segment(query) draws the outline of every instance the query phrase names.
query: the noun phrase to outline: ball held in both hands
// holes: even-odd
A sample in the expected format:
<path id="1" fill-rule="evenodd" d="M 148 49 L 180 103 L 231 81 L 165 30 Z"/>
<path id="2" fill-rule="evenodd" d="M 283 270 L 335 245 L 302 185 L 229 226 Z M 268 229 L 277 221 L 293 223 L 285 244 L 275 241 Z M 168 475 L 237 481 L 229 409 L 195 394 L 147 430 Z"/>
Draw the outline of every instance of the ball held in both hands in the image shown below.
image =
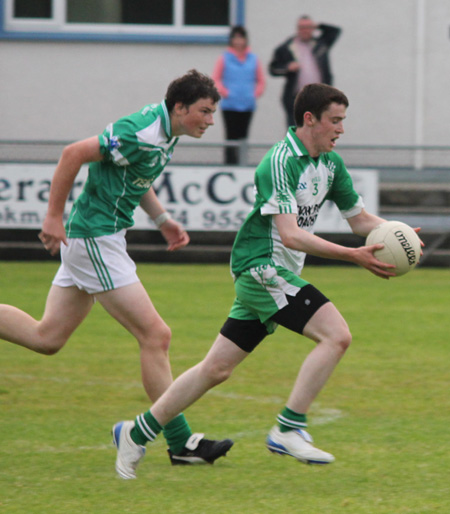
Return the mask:
<path id="1" fill-rule="evenodd" d="M 366 238 L 366 246 L 382 243 L 385 247 L 375 251 L 374 254 L 376 258 L 383 262 L 394 265 L 396 269 L 391 269 L 397 277 L 405 274 L 414 269 L 420 260 L 421 250 L 421 241 L 414 229 L 402 222 L 398 221 L 388 221 L 382 223 L 373 229 Z"/>

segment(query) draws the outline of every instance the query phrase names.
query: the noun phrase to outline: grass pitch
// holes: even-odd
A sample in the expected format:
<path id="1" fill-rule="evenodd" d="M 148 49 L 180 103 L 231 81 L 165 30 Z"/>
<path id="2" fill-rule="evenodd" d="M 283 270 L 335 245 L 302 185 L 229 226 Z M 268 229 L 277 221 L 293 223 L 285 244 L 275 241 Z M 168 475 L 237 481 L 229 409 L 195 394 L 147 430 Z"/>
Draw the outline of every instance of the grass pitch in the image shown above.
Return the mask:
<path id="1" fill-rule="evenodd" d="M 336 455 L 336 463 L 323 467 L 306 466 L 290 458 L 269 454 L 263 441 L 288 395 L 301 362 L 312 347 L 311 342 L 280 328 L 255 351 L 226 383 L 213 390 L 185 413 L 193 429 L 215 438 L 231 437 L 236 441 L 228 457 L 211 466 L 171 467 L 161 436 L 149 449 L 138 470 L 138 481 L 121 481 L 114 476 L 115 450 L 110 441 L 109 429 L 119 419 L 131 419 L 149 406 L 140 381 L 138 348 L 132 337 L 97 305 L 60 354 L 45 357 L 0 341 L 0 511 L 5 514 L 70 514 L 74 513 L 113 514 L 149 512 L 219 514 L 302 512 L 310 514 L 409 514 L 446 513 L 450 512 L 449 389 L 449 296 L 450 270 L 419 269 L 403 277 L 385 282 L 355 267 L 307 267 L 303 275 L 332 299 L 348 321 L 353 334 L 352 345 L 309 414 L 309 428 L 318 446 Z M 227 266 L 159 265 L 140 264 L 137 270 L 155 305 L 173 330 L 171 359 L 174 376 L 203 358 L 227 314 L 234 294 Z M 18 306 L 36 317 L 41 316 L 50 282 L 56 270 L 56 263 L 0 263 L 0 301 Z"/>

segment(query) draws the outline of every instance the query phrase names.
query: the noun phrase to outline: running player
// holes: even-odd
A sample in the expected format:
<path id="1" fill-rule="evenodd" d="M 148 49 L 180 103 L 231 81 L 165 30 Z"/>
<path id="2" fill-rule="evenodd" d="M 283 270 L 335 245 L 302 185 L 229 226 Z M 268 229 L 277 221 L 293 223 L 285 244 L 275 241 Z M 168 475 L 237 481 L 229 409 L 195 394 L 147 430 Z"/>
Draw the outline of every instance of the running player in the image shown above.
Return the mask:
<path id="1" fill-rule="evenodd" d="M 211 79 L 194 70 L 170 83 L 164 100 L 159 104 L 147 105 L 138 112 L 109 125 L 102 134 L 68 145 L 63 151 L 52 180 L 47 214 L 39 237 L 52 256 L 61 251 L 61 264 L 49 292 L 43 318 L 38 321 L 15 307 L 0 304 L 0 338 L 49 356 L 59 351 L 89 312 L 96 300 L 135 337 L 139 342 L 143 385 L 151 401 L 156 401 L 172 382 L 168 351 L 171 335 L 170 329 L 157 312 L 136 273 L 136 266 L 126 252 L 125 232 L 132 225 L 135 208 L 140 205 L 154 221 L 167 242 L 169 252 L 188 245 L 189 237 L 181 225 L 173 220 L 158 200 L 151 186 L 169 161 L 180 135 L 200 138 L 213 122 L 213 117 L 220 97 Z M 211 441 L 192 433 L 182 413 L 164 427 L 172 463 L 211 462 L 226 453 L 233 443 L 229 440 Z M 89 173 L 84 189 L 74 205 L 65 228 L 63 224 L 64 206 L 80 167 L 89 162 Z M 126 473 L 121 473 L 122 478 L 135 478 Z"/>
<path id="2" fill-rule="evenodd" d="M 366 211 L 362 200 L 353 188 L 352 180 L 340 156 L 333 151 L 337 140 L 342 135 L 348 100 L 342 92 L 328 85 L 313 84 L 304 87 L 296 99 L 294 110 L 296 127 L 290 127 L 285 138 L 274 146 L 262 160 L 255 173 L 256 198 L 253 209 L 238 232 L 231 255 L 231 268 L 235 282 L 236 298 L 228 318 L 204 360 L 178 377 L 148 412 L 137 416 L 136 421 L 122 422 L 116 425 L 117 436 L 127 442 L 118 447 L 116 466 L 134 473 L 148 441 L 152 441 L 167 423 L 210 389 L 228 378 L 235 367 L 247 357 L 266 336 L 273 333 L 277 325 L 281 325 L 314 341 L 316 345 L 302 365 L 290 396 L 267 439 L 268 450 L 289 455 L 303 462 L 327 464 L 335 460 L 331 454 L 315 447 L 306 429 L 308 409 L 325 384 L 351 342 L 351 335 L 346 322 L 332 302 L 312 285 L 298 276 L 303 268 L 305 254 L 346 261 L 360 265 L 379 277 L 386 279 L 394 275 L 389 269 L 393 267 L 376 259 L 372 253 L 383 245 L 348 248 L 325 240 L 312 233 L 320 207 L 328 199 L 335 202 L 354 233 L 364 236 L 384 220 Z"/>

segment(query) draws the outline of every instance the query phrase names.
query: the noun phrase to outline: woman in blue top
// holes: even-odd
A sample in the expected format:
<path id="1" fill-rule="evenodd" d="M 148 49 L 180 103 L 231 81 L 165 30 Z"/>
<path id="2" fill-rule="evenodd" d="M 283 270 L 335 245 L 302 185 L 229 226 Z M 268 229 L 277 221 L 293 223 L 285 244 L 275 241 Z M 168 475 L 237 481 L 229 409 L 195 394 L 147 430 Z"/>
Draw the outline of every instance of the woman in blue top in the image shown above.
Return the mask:
<path id="1" fill-rule="evenodd" d="M 241 26 L 236 26 L 231 29 L 229 40 L 229 45 L 223 54 L 218 59 L 211 75 L 222 98 L 221 107 L 223 115 L 227 140 L 238 140 L 247 139 L 248 131 L 253 112 L 256 108 L 256 99 L 262 95 L 265 87 L 265 78 L 262 65 L 256 55 L 250 51 L 246 29 Z M 225 148 L 225 164 L 239 164 L 239 148 L 234 146 Z"/>

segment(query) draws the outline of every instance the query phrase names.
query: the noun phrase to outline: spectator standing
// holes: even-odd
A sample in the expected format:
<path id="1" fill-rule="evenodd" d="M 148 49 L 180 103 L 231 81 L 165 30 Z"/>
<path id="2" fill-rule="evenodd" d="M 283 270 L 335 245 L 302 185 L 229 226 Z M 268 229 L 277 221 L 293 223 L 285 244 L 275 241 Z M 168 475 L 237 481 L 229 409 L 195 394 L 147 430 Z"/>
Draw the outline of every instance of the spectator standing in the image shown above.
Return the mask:
<path id="1" fill-rule="evenodd" d="M 256 99 L 263 94 L 265 87 L 265 78 L 263 68 L 259 59 L 249 48 L 247 30 L 241 26 L 236 26 L 231 29 L 228 47 L 217 60 L 212 75 L 222 99 L 220 103 L 224 121 L 227 140 L 237 141 L 247 139 L 249 128 L 253 113 L 256 108 Z M 239 148 L 235 146 L 225 147 L 225 164 L 236 164 L 240 162 Z"/>
<path id="2" fill-rule="evenodd" d="M 297 93 L 307 84 L 316 83 L 332 84 L 333 80 L 329 60 L 329 51 L 341 33 L 341 29 L 332 25 L 317 24 L 308 16 L 303 16 L 298 19 L 296 36 L 292 37 L 276 48 L 269 66 L 269 71 L 272 76 L 284 76 L 286 80 L 282 97 L 282 101 L 286 114 L 288 127 L 295 124 L 293 112 L 294 101 Z"/>

